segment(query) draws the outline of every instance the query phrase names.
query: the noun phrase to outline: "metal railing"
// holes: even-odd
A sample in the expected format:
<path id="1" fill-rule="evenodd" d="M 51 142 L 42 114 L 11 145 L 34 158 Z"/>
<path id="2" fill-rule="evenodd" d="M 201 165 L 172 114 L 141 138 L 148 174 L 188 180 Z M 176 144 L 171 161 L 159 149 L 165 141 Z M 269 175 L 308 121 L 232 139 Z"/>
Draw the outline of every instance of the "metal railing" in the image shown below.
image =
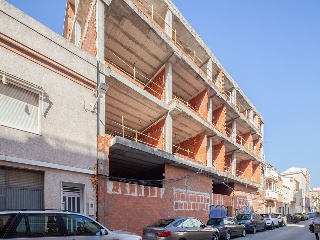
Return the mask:
<path id="1" fill-rule="evenodd" d="M 158 92 L 153 89 L 147 84 L 145 82 L 149 83 L 151 82 L 159 88 L 164 92 L 164 87 L 154 82 L 151 81 L 153 80 L 147 77 L 137 68 L 135 63 L 130 63 L 128 62 L 117 54 L 109 49 L 110 53 L 111 54 L 123 65 L 121 66 L 119 65 L 107 58 L 106 57 L 106 62 L 109 67 L 118 72 L 125 74 L 129 79 L 133 80 L 133 84 L 134 83 L 141 88 L 151 92 L 150 93 L 159 99 L 163 101 L 164 101 L 164 96 Z"/>
<path id="2" fill-rule="evenodd" d="M 165 143 L 164 131 L 164 127 L 161 128 L 162 133 L 160 138 L 161 139 L 150 136 L 150 134 L 146 134 L 143 132 L 139 131 L 136 129 L 126 126 L 124 122 L 123 116 L 121 122 L 118 122 L 110 119 L 106 119 L 106 133 L 107 133 L 114 136 L 120 136 L 124 138 L 132 140 L 136 142 L 142 143 L 149 146 L 163 150 L 165 150 L 166 142 Z"/>

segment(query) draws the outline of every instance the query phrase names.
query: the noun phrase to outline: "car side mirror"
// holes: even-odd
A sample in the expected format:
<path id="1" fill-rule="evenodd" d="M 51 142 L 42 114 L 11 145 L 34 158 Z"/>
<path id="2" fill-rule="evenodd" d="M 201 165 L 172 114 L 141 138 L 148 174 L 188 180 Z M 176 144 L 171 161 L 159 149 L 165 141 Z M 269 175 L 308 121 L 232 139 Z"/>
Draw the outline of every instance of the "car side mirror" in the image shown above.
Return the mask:
<path id="1" fill-rule="evenodd" d="M 202 228 L 205 228 L 207 226 L 203 224 L 199 226 Z"/>
<path id="2" fill-rule="evenodd" d="M 106 230 L 104 229 L 100 229 L 100 236 L 102 236 L 106 235 Z"/>

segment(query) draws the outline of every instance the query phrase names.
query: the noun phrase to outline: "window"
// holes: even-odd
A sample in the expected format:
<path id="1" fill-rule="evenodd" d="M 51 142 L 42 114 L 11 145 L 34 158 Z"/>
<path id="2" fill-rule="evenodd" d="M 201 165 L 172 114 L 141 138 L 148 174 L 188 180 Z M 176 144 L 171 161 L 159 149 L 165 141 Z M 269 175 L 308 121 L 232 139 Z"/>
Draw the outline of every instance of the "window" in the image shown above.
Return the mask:
<path id="1" fill-rule="evenodd" d="M 11 237 L 15 238 L 22 237 L 29 237 L 34 238 L 32 237 L 54 236 L 60 236 L 60 231 L 56 216 L 55 214 L 26 214 L 21 220 L 13 233 Z"/>
<path id="2" fill-rule="evenodd" d="M 87 236 L 93 235 L 98 236 L 100 235 L 100 231 L 102 228 L 101 226 L 92 220 L 86 217 L 79 215 L 69 214 L 65 214 L 67 215 L 62 215 L 62 217 L 67 228 L 68 234 L 68 235 Z"/>
<path id="3" fill-rule="evenodd" d="M 36 133 L 40 133 L 40 108 L 39 106 L 41 102 L 40 98 L 42 95 L 42 89 L 36 85 L 32 84 L 3 72 L 0 70 L 0 113 L 0 125 L 2 125 L 18 129 L 29 132 Z"/>
<path id="4" fill-rule="evenodd" d="M 204 225 L 202 222 L 197 219 L 191 219 L 192 223 L 193 223 L 193 227 L 199 228 L 203 225 Z"/>
<path id="5" fill-rule="evenodd" d="M 194 225 L 192 219 L 185 219 L 185 220 L 181 225 L 182 228 L 190 228 L 194 227 Z"/>
<path id="6" fill-rule="evenodd" d="M 232 225 L 234 225 L 235 224 L 232 218 L 226 218 L 225 220 L 225 224 Z"/>
<path id="7" fill-rule="evenodd" d="M 0 217 L 0 238 L 3 238 L 6 232 L 8 227 L 9 227 L 16 215 L 14 214 L 1 214 Z"/>
<path id="8" fill-rule="evenodd" d="M 38 171 L 31 171 L 23 169 L 7 168 L 0 165 L 0 194 L 0 211 L 6 210 L 21 209 L 26 209 L 30 210 L 37 209 L 44 209 L 44 172 Z M 12 199 L 19 199 L 19 201 L 12 201 Z M 29 200 L 32 199 L 32 201 Z"/>

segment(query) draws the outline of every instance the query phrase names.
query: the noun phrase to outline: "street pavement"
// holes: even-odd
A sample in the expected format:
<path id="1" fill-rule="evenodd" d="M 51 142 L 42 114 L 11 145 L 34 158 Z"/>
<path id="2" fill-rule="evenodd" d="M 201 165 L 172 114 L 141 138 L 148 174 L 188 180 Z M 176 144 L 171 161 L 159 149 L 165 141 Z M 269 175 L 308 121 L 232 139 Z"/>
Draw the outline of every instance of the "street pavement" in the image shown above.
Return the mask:
<path id="1" fill-rule="evenodd" d="M 288 223 L 288 225 L 284 227 L 276 228 L 273 230 L 267 230 L 264 232 L 257 232 L 256 234 L 252 234 L 248 233 L 246 237 L 235 237 L 231 239 L 240 240 L 252 239 L 257 240 L 314 240 L 316 239 L 314 234 L 309 231 L 309 224 L 312 222 L 308 220 L 306 221 L 302 221 L 296 224 Z"/>

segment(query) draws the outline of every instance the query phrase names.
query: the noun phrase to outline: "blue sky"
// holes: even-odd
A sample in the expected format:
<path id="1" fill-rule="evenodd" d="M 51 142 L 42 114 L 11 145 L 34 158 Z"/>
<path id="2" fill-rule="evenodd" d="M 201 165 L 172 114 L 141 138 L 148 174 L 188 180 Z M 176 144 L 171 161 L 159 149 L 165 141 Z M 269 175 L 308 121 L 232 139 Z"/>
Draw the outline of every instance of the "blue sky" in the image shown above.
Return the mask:
<path id="1" fill-rule="evenodd" d="M 304 167 L 308 169 L 311 175 L 311 187 L 320 187 L 320 166 L 319 155 L 320 145 L 319 140 L 320 130 L 318 126 L 320 115 L 320 0 L 312 0 L 204 0 L 194 1 L 180 0 L 172 0 L 190 24 L 201 37 L 264 118 L 265 126 L 265 137 L 264 141 L 266 161 L 274 166 L 281 172 L 291 167 Z M 66 0 L 9 0 L 10 3 L 59 34 L 62 34 Z"/>

